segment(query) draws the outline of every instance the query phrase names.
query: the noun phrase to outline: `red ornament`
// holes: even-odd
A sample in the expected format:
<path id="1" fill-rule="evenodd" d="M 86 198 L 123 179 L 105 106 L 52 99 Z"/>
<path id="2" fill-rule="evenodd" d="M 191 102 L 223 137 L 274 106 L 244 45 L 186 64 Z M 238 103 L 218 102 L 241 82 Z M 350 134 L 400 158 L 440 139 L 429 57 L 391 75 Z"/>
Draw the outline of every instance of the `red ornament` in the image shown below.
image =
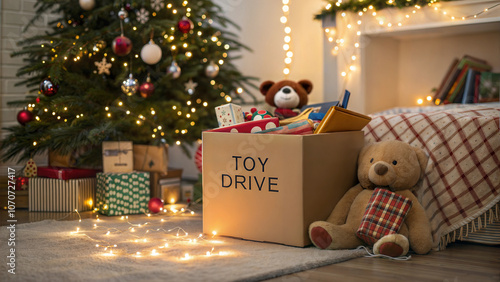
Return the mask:
<path id="1" fill-rule="evenodd" d="M 132 9 L 132 7 L 130 3 L 127 3 L 125 4 L 125 8 L 127 11 L 131 11 Z"/>
<path id="2" fill-rule="evenodd" d="M 150 198 L 148 205 L 149 210 L 153 213 L 157 213 L 161 211 L 163 211 L 162 210 L 164 206 L 163 200 L 159 199 L 161 198 Z"/>
<path id="3" fill-rule="evenodd" d="M 178 23 L 178 29 L 183 33 L 187 33 L 193 29 L 194 27 L 194 23 L 188 18 L 184 16 Z"/>
<path id="4" fill-rule="evenodd" d="M 33 119 L 33 114 L 31 111 L 27 110 L 21 110 L 17 115 L 17 120 L 21 125 L 25 125 L 27 123 L 31 122 Z"/>
<path id="5" fill-rule="evenodd" d="M 115 38 L 112 43 L 112 49 L 115 54 L 119 56 L 125 56 L 129 54 L 131 52 L 132 48 L 132 43 L 130 39 L 122 35 Z"/>
<path id="6" fill-rule="evenodd" d="M 28 189 L 28 185 L 29 179 L 28 177 L 17 177 L 16 180 L 15 186 L 15 190 L 19 191 L 20 190 L 26 190 Z"/>
<path id="7" fill-rule="evenodd" d="M 146 98 L 150 97 L 153 93 L 155 89 L 155 88 L 152 82 L 148 74 L 148 76 L 146 82 L 140 85 L 139 90 L 141 97 Z"/>
<path id="8" fill-rule="evenodd" d="M 36 100 L 37 105 L 39 102 L 40 104 L 40 99 L 41 101 L 40 97 L 37 97 Z"/>
<path id="9" fill-rule="evenodd" d="M 40 84 L 40 89 L 39 89 L 42 94 L 46 96 L 52 96 L 56 94 L 57 94 L 59 86 L 59 85 L 54 84 L 49 78 L 45 78 Z"/>

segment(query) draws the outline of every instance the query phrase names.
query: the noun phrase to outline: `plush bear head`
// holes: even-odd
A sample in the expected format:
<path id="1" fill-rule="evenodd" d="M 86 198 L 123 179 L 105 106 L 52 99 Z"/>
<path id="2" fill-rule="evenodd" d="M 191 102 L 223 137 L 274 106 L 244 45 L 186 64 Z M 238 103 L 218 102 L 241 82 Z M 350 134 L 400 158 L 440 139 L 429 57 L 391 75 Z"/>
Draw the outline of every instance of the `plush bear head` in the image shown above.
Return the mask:
<path id="1" fill-rule="evenodd" d="M 265 97 L 266 103 L 274 107 L 279 108 L 289 109 L 300 108 L 308 103 L 308 94 L 310 94 L 313 86 L 311 81 L 307 80 L 300 80 L 299 82 L 295 82 L 290 80 L 283 80 L 278 82 L 268 81 L 264 81 L 260 86 L 260 91 Z"/>
<path id="2" fill-rule="evenodd" d="M 414 147 L 402 141 L 390 140 L 392 141 L 384 141 L 370 144 L 364 147 L 359 154 L 358 163 L 358 178 L 361 185 L 364 189 L 373 189 L 379 187 L 385 187 L 392 191 L 396 191 L 409 189 L 412 190 L 423 177 L 428 159 L 427 155 L 419 148 Z"/>

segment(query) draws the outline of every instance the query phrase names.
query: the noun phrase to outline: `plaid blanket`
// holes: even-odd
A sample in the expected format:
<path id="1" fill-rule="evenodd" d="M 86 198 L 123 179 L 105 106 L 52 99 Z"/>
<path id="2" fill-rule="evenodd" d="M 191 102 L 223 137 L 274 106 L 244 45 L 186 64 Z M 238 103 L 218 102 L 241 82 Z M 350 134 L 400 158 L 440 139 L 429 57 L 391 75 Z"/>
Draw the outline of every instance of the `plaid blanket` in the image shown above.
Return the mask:
<path id="1" fill-rule="evenodd" d="M 476 218 L 498 205 L 500 198 L 500 132 L 499 128 L 500 110 L 500 105 L 495 103 L 490 105 L 472 105 L 465 107 L 436 107 L 432 110 L 421 112 L 408 112 L 397 114 L 380 114 L 372 115 L 372 120 L 364 129 L 366 143 L 387 140 L 400 140 L 421 148 L 430 156 L 422 186 L 415 192 L 425 209 L 431 223 L 434 247 L 442 250 L 448 243 L 467 235 L 464 227 L 472 223 Z"/>

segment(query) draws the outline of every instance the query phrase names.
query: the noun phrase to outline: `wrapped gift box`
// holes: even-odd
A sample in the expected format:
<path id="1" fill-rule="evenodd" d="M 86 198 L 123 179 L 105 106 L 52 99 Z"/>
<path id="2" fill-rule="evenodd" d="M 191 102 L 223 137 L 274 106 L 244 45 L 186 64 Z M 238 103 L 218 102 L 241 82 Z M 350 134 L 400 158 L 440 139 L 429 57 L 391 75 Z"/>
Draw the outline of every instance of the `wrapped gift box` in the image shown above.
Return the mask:
<path id="1" fill-rule="evenodd" d="M 50 167 L 38 167 L 38 177 L 45 177 L 64 180 L 82 178 L 95 178 L 96 174 L 101 170 L 89 169 L 70 168 L 62 167 L 54 167 L 48 166 Z"/>
<path id="2" fill-rule="evenodd" d="M 96 205 L 100 213 L 107 215 L 120 215 L 146 213 L 148 209 L 148 203 L 150 198 L 149 181 L 149 172 L 132 172 L 130 173 L 97 173 L 97 180 Z"/>
<path id="3" fill-rule="evenodd" d="M 167 172 L 168 168 L 168 145 L 164 144 L 159 146 L 147 145 L 133 145 L 133 156 L 134 164 L 133 169 L 139 171 L 158 172 L 160 173 Z"/>
<path id="4" fill-rule="evenodd" d="M 219 127 L 223 127 L 230 126 L 236 124 L 245 122 L 245 120 L 243 112 L 241 107 L 237 105 L 231 103 L 227 103 L 229 104 L 222 105 L 215 108 L 216 113 L 219 126 Z"/>
<path id="5" fill-rule="evenodd" d="M 103 161 L 103 172 L 108 173 L 128 173 L 133 171 L 134 160 L 133 157 L 133 146 L 132 142 L 128 141 L 123 141 L 115 142 L 107 141 L 102 143 Z"/>
<path id="6" fill-rule="evenodd" d="M 254 133 L 262 131 L 268 129 L 279 127 L 279 118 L 266 118 L 266 119 L 251 121 L 246 122 L 234 125 L 207 130 L 206 132 L 221 132 L 242 133 Z"/>
<path id="7" fill-rule="evenodd" d="M 151 172 L 150 175 L 150 194 L 151 198 L 155 197 L 160 198 L 162 198 L 162 190 L 160 185 L 160 181 L 164 179 L 175 179 L 175 180 L 180 182 L 181 181 L 183 169 L 175 168 L 168 168 L 167 172 L 158 173 L 160 172 Z"/>
<path id="8" fill-rule="evenodd" d="M 305 246 L 311 243 L 308 234 L 308 227 L 312 222 L 327 219 L 336 204 L 348 189 L 357 183 L 357 160 L 359 152 L 364 144 L 364 133 L 359 131 L 323 134 L 296 135 L 254 134 L 240 134 L 209 132 L 203 132 L 203 233 L 210 234 L 215 230 L 217 234 L 253 240 L 272 242 L 295 246 Z"/>
<path id="9" fill-rule="evenodd" d="M 30 178 L 29 185 L 29 211 L 66 212 L 71 212 L 75 210 L 82 211 L 92 210 L 95 200 L 96 182 L 96 178 L 85 178 L 66 180 L 36 177 L 34 178 Z"/>

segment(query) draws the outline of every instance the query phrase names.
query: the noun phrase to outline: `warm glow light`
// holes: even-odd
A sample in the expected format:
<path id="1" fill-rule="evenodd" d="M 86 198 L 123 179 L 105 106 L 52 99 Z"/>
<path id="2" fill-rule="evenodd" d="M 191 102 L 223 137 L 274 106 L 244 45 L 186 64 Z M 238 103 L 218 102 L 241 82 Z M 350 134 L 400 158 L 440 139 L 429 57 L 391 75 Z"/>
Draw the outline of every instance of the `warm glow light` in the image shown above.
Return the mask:
<path id="1" fill-rule="evenodd" d="M 421 105 L 422 103 L 423 105 L 423 99 L 419 98 L 417 101 L 417 104 Z"/>
<path id="2" fill-rule="evenodd" d="M 432 95 L 431 97 L 430 95 L 426 97 L 427 102 L 428 101 L 432 101 Z"/>

